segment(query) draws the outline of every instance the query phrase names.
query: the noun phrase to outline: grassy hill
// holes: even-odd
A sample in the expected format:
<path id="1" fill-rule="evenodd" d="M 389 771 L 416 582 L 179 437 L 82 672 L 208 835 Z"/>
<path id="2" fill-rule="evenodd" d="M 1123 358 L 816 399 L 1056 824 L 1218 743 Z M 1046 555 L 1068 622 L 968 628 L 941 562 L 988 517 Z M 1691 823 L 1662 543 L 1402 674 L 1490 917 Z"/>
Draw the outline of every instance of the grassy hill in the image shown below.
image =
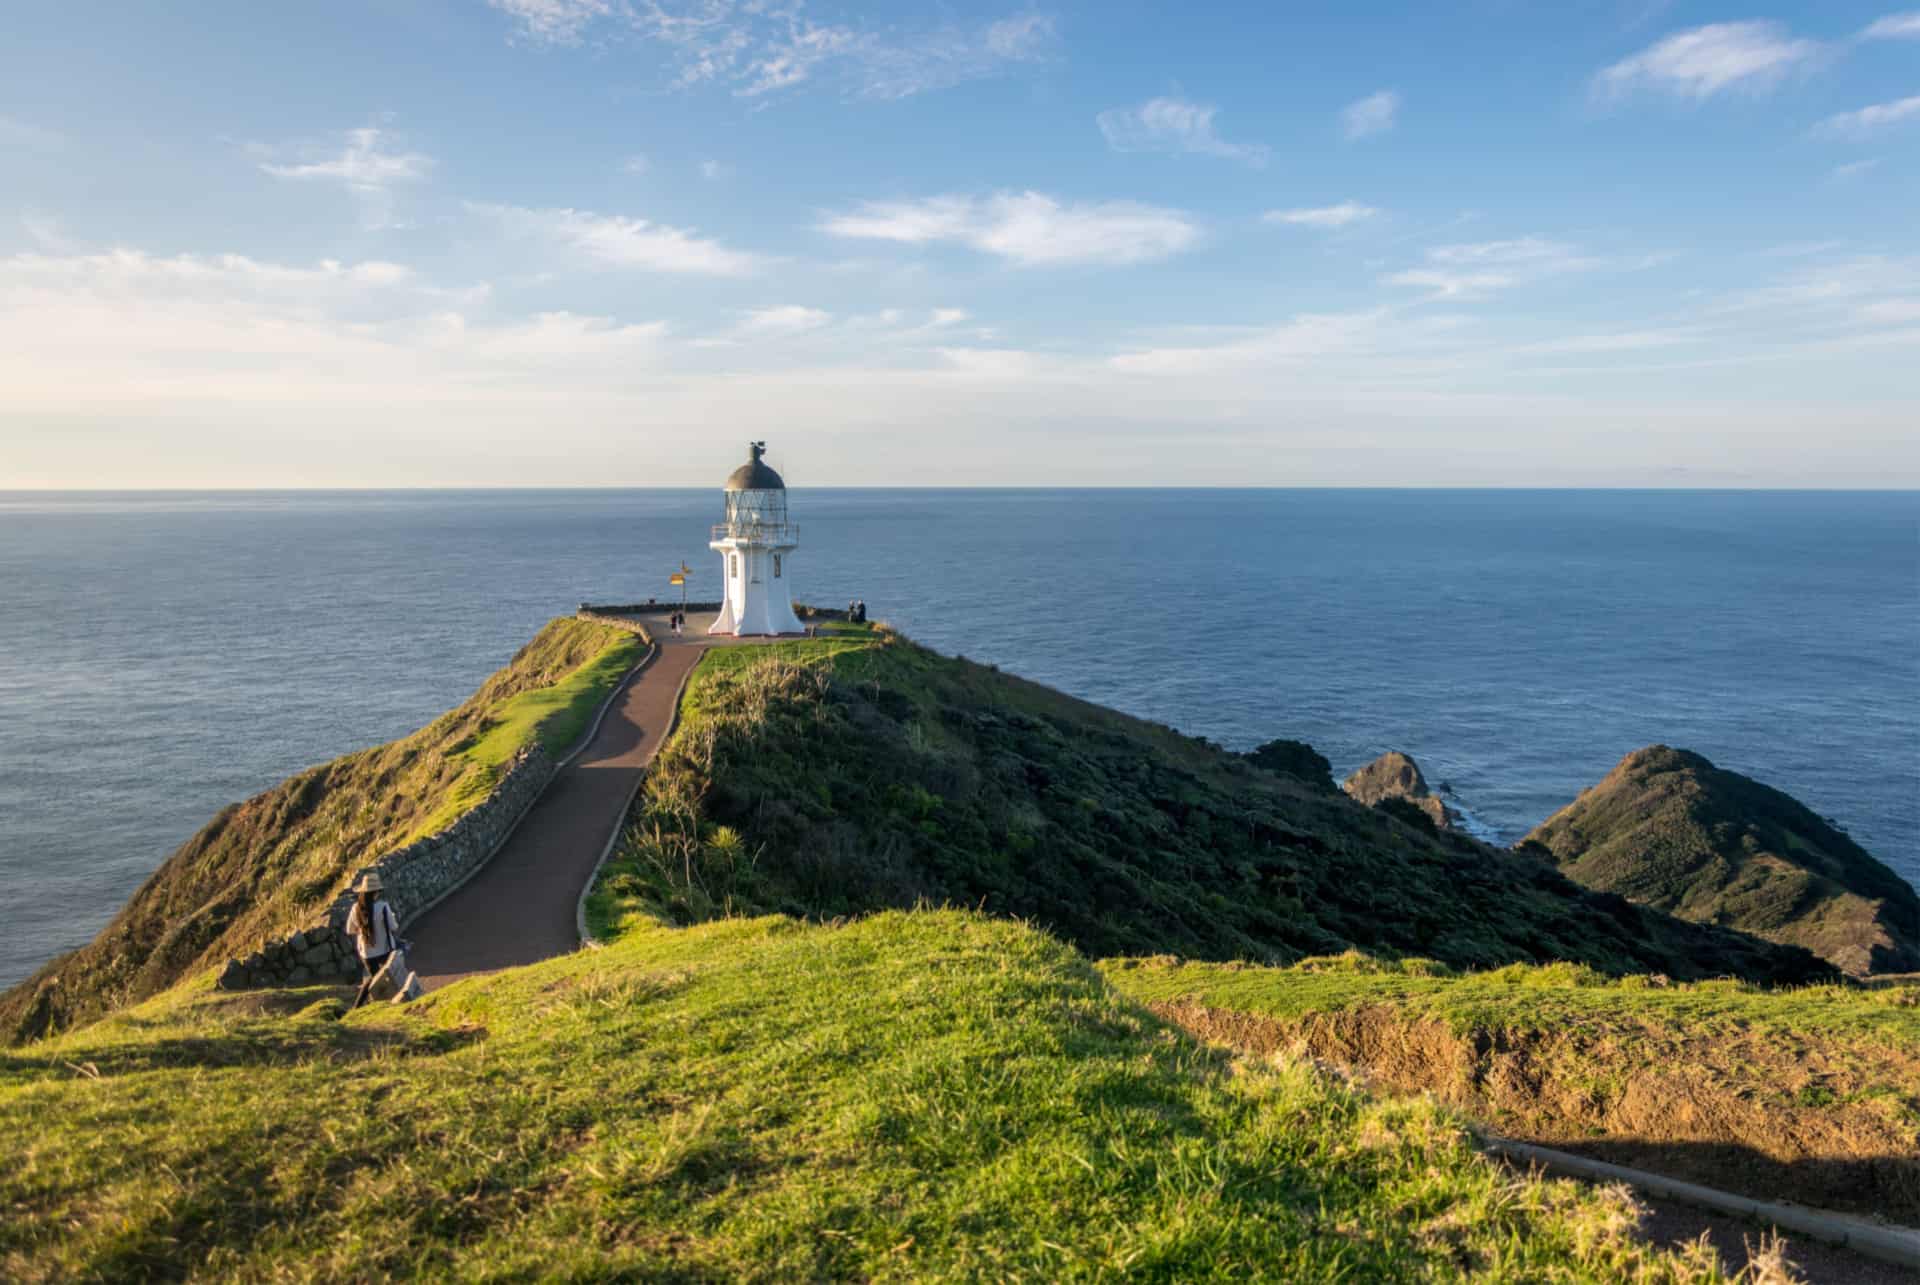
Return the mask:
<path id="1" fill-rule="evenodd" d="M 1161 953 L 1279 963 L 1353 948 L 1434 956 L 1457 968 L 1574 959 L 1604 971 L 1796 981 L 1827 975 L 1815 959 L 1735 934 L 1683 923 L 1572 884 L 1547 864 L 1364 807 L 1328 789 L 1322 770 L 1265 771 L 1256 760 L 883 633 L 710 653 L 692 676 L 679 729 L 654 762 L 628 842 L 608 870 L 592 912 L 604 923 L 638 912 L 690 923 L 719 914 L 775 912 L 822 918 L 935 902 L 1032 919 L 1094 956 Z"/>
<path id="2" fill-rule="evenodd" d="M 81 1031 L 1 1056 L 0 1277 L 17 1282 L 198 1276 L 238 1279 L 1105 1280 L 1442 1280 L 1706 1282 L 1725 1278 L 1705 1248 L 1663 1253 L 1633 1239 L 1634 1214 L 1623 1193 L 1519 1176 L 1474 1154 L 1460 1125 L 1430 1102 L 1371 1099 L 1302 1063 L 1234 1063 L 1173 1034 L 1113 992 L 1070 947 L 1016 922 L 934 911 L 821 927 L 776 917 L 675 930 L 636 924 L 612 947 L 453 986 L 416 1005 L 341 1016 L 338 991 L 225 994 L 187 986 Z"/>
<path id="3" fill-rule="evenodd" d="M 0 998 L 0 1043 L 10 1043 L 74 1025 L 153 994 L 195 971 L 252 949 L 262 938 L 292 931 L 325 907 L 354 871 L 392 848 L 439 830 L 485 798 L 508 759 L 536 739 L 554 750 L 572 743 L 612 686 L 641 656 L 645 644 L 631 632 L 565 617 L 550 623 L 464 703 L 411 736 L 312 768 L 249 800 L 226 808 L 160 866 L 92 943 L 49 964 Z"/>
<path id="4" fill-rule="evenodd" d="M 1766 991 L 1733 981 L 1665 984 L 1645 977 L 1610 979 L 1576 965 L 1514 966 L 1460 977 L 1432 961 L 1387 962 L 1348 954 L 1277 969 L 1153 959 L 1104 961 L 1100 969 L 1119 990 L 1202 1037 L 1257 1055 L 1279 1050 L 1359 1067 L 1382 1090 L 1429 1093 L 1503 1134 L 1770 1199 L 1884 1215 L 1907 1225 L 1920 1225 L 1920 983 L 1871 989 L 1831 986 Z"/>
<path id="5" fill-rule="evenodd" d="M 1920 972 L 1920 894 L 1856 843 L 1789 796 L 1683 750 L 1654 745 L 1627 755 L 1603 780 L 1534 830 L 1524 841 L 1544 847 L 1563 872 L 1586 886 L 1611 891 L 1690 921 L 1722 925 L 1809 950 L 1853 974 Z"/>

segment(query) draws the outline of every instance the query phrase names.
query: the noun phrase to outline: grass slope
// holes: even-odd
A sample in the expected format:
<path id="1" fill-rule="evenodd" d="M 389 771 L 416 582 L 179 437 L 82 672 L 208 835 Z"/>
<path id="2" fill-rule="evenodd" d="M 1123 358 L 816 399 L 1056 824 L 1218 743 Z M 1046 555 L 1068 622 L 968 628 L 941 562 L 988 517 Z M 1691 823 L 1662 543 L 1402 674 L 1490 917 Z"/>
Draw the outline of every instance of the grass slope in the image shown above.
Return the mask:
<path id="1" fill-rule="evenodd" d="M 1669 1255 L 1632 1240 L 1633 1213 L 1622 1193 L 1518 1177 L 1474 1154 L 1460 1128 L 1432 1103 L 1374 1101 L 1303 1065 L 1238 1066 L 1174 1035 L 1113 993 L 1072 949 L 1019 924 L 961 912 L 925 912 L 823 928 L 778 918 L 632 930 L 612 947 L 453 986 L 409 1008 L 366 1010 L 340 1022 L 333 991 L 231 996 L 185 988 L 87 1029 L 0 1059 L 0 1277 L 17 1281 L 205 1276 L 240 1279 L 807 1279 L 1708 1281 L 1722 1278 L 1708 1250 Z"/>
<path id="2" fill-rule="evenodd" d="M 1150 959 L 1104 961 L 1100 969 L 1123 992 L 1200 1035 L 1255 1053 L 1281 1048 L 1360 1066 L 1383 1087 L 1431 1093 L 1508 1135 L 1773 1199 L 1884 1215 L 1920 1226 L 1920 983 L 1869 989 L 1833 986 L 1767 991 L 1730 981 L 1664 985 L 1645 977 L 1612 980 L 1575 965 L 1520 966 L 1456 977 L 1432 961 L 1387 962 L 1350 954 L 1276 969 Z"/>
<path id="3" fill-rule="evenodd" d="M 1654 745 L 1627 755 L 1603 780 L 1534 830 L 1526 839 L 1547 849 L 1564 873 L 1584 885 L 1618 893 L 1690 921 L 1719 924 L 1808 949 L 1855 975 L 1920 971 L 1920 895 L 1889 868 L 1793 798 L 1684 750 Z"/>
<path id="4" fill-rule="evenodd" d="M 1826 973 L 1812 957 L 1727 932 L 1692 926 L 1577 887 L 1545 863 L 1409 823 L 1190 737 L 883 634 L 710 653 L 692 676 L 679 728 L 652 766 L 635 822 L 591 906 L 596 924 L 656 913 L 684 923 L 735 910 L 829 917 L 926 902 L 967 905 L 1036 921 L 1093 955 L 1158 953 L 1282 963 L 1354 947 L 1434 956 L 1459 967 L 1571 958 L 1611 972 L 1799 980 Z"/>
<path id="5" fill-rule="evenodd" d="M 628 631 L 564 617 L 550 623 L 467 701 L 409 737 L 310 768 L 266 792 L 225 809 L 162 864 L 91 944 L 55 960 L 0 998 L 0 1042 L 14 1042 L 71 1026 L 155 993 L 186 975 L 297 927 L 329 902 L 352 872 L 390 849 L 443 827 L 485 798 L 512 753 L 536 739 L 554 750 L 571 743 L 612 686 L 643 654 L 644 642 Z"/>

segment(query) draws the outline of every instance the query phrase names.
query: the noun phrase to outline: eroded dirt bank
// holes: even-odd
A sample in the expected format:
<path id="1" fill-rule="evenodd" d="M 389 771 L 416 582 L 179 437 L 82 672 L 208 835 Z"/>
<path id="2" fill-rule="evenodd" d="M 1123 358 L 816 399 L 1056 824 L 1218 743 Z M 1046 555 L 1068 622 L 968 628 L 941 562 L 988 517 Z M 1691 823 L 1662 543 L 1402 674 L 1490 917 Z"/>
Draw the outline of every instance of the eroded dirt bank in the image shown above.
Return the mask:
<path id="1" fill-rule="evenodd" d="M 1478 1027 L 1462 1032 L 1435 1018 L 1410 1017 L 1384 1004 L 1280 1020 L 1184 1001 L 1150 1003 L 1152 1011 L 1204 1039 L 1257 1055 L 1289 1052 L 1337 1063 L 1394 1092 L 1427 1092 L 1503 1135 L 1762 1198 L 1883 1217 L 1906 1226 L 1920 1225 L 1920 1053 L 1798 1037 L 1791 1043 L 1749 1032 L 1701 1037 L 1671 1058 L 1649 1057 L 1646 1044 L 1570 1029 L 1549 1034 Z"/>

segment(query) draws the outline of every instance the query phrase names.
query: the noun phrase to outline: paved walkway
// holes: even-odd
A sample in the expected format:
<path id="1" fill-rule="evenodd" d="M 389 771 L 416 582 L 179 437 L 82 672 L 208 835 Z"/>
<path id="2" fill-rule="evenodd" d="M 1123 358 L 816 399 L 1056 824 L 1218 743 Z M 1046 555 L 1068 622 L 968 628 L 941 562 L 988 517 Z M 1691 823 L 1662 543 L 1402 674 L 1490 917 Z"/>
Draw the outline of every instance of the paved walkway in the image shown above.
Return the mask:
<path id="1" fill-rule="evenodd" d="M 755 641 L 708 638 L 704 632 L 713 615 L 690 617 L 686 636 L 676 639 L 668 632 L 665 615 L 641 617 L 659 646 L 651 660 L 621 688 L 588 746 L 563 768 L 482 871 L 408 929 L 415 945 L 411 961 L 429 991 L 472 974 L 532 963 L 578 948 L 576 909 L 579 895 L 615 828 L 623 823 L 626 807 L 671 720 L 681 682 L 708 647 Z"/>

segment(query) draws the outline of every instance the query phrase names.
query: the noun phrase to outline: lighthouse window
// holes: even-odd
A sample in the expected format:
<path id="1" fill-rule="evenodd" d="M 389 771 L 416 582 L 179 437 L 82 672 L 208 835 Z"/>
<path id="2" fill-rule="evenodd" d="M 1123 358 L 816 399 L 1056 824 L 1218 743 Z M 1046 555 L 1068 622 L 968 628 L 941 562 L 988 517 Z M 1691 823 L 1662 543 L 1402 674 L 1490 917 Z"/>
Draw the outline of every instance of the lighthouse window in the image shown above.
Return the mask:
<path id="1" fill-rule="evenodd" d="M 736 554 L 730 556 L 731 566 L 730 574 L 737 579 L 739 575 L 739 564 L 738 555 Z"/>
<path id="2" fill-rule="evenodd" d="M 780 578 L 782 574 L 782 556 L 776 553 L 773 558 L 773 569 L 775 578 Z"/>

